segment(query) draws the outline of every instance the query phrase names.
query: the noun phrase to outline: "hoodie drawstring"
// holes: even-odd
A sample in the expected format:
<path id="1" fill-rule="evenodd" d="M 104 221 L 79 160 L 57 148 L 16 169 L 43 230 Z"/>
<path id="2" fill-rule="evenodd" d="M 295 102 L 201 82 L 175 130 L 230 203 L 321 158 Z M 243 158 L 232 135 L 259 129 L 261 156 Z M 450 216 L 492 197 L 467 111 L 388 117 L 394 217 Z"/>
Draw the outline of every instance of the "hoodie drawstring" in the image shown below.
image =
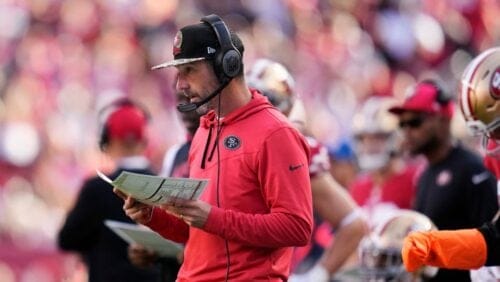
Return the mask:
<path id="1" fill-rule="evenodd" d="M 205 169 L 206 157 L 209 145 L 211 138 L 213 126 L 211 125 L 210 124 L 208 136 L 206 142 L 204 149 L 202 158 L 201 167 L 203 169 Z"/>
<path id="2" fill-rule="evenodd" d="M 220 133 L 222 129 L 222 125 L 221 123 L 218 127 L 217 132 L 215 139 L 215 141 L 209 156 L 208 161 L 210 162 L 212 160 L 215 150 L 218 145 Z"/>
<path id="3" fill-rule="evenodd" d="M 214 128 L 213 125 L 210 125 L 208 135 L 203 154 L 202 159 L 201 168 L 205 170 L 207 158 L 206 160 L 209 145 L 211 140 L 212 132 Z M 217 133 L 215 138 L 214 143 L 210 151 L 210 153 L 208 157 L 208 162 L 212 161 L 213 156 L 216 148 L 217 148 L 219 140 L 220 132 L 222 131 L 222 127 L 223 123 L 221 123 L 221 124 L 217 126 Z"/>

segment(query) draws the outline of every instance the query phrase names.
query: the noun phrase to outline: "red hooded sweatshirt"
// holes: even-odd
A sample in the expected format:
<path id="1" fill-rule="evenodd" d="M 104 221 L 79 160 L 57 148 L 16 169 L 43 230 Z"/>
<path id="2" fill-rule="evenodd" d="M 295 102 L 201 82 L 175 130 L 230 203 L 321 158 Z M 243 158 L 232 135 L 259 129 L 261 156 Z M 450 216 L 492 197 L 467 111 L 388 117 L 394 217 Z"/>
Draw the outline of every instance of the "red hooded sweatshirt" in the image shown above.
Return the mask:
<path id="1" fill-rule="evenodd" d="M 200 198 L 213 206 L 206 223 L 202 229 L 190 227 L 180 220 L 155 208 L 150 227 L 167 238 L 186 243 L 184 261 L 178 276 L 178 281 L 223 281 L 227 278 L 233 281 L 282 281 L 288 278 L 293 246 L 302 246 L 309 242 L 312 230 L 312 199 L 308 168 L 309 160 L 309 151 L 307 143 L 300 133 L 258 92 L 252 90 L 252 99 L 248 104 L 234 111 L 219 121 L 213 111 L 202 117 L 200 126 L 193 140 L 189 158 L 191 178 L 210 179 L 208 184 Z"/>

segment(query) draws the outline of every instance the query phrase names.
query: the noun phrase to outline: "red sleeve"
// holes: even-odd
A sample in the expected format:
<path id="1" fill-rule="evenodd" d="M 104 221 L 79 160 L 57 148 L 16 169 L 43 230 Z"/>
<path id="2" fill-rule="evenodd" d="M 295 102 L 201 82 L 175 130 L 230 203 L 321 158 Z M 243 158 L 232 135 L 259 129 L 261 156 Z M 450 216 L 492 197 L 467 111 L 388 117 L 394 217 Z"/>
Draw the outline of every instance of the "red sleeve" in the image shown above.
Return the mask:
<path id="1" fill-rule="evenodd" d="M 329 171 L 330 167 L 330 161 L 327 148 L 315 139 L 311 137 L 306 137 L 306 140 L 308 143 L 310 151 L 310 161 L 309 168 L 310 178 L 314 178 L 316 176 Z"/>
<path id="2" fill-rule="evenodd" d="M 496 158 L 486 155 L 484 158 L 484 163 L 485 167 L 493 173 L 497 178 L 497 179 L 500 178 L 500 160 Z"/>
<path id="3" fill-rule="evenodd" d="M 370 191 L 369 187 L 371 187 L 368 179 L 363 175 L 359 177 L 350 185 L 349 190 L 348 190 L 351 196 L 354 200 L 359 206 L 364 206 L 366 202 L 370 195 Z"/>
<path id="4" fill-rule="evenodd" d="M 147 226 L 159 234 L 163 237 L 176 242 L 181 243 L 186 243 L 189 235 L 189 226 L 183 221 L 172 215 L 168 214 L 163 210 L 159 208 L 153 207 L 153 214 L 150 222 L 145 226 Z"/>
<path id="5" fill-rule="evenodd" d="M 277 247 L 298 246 L 307 244 L 310 239 L 312 228 L 312 199 L 308 167 L 309 159 L 309 153 L 308 146 L 303 138 L 294 130 L 290 128 L 283 128 L 274 133 L 266 140 L 262 150 L 257 155 L 257 172 L 264 199 L 269 209 L 269 214 L 252 214 L 212 207 L 208 220 L 204 227 L 205 230 L 231 240 L 258 247 Z"/>

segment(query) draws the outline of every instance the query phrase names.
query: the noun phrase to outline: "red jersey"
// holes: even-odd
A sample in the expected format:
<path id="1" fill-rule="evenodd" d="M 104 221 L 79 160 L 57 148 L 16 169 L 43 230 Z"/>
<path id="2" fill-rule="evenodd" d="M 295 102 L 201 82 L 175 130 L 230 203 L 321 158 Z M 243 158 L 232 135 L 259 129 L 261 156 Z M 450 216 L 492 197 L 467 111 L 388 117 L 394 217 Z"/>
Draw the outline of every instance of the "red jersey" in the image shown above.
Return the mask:
<path id="1" fill-rule="evenodd" d="M 324 172 L 328 172 L 330 168 L 330 163 L 327 148 L 313 137 L 307 136 L 306 139 L 310 149 L 311 158 L 310 159 L 309 169 L 310 177 L 312 178 L 319 174 Z"/>
<path id="2" fill-rule="evenodd" d="M 500 179 L 500 159 L 486 155 L 484 158 L 484 164 L 488 170 L 489 170 L 495 175 L 497 179 Z"/>
<path id="3" fill-rule="evenodd" d="M 376 188 L 372 174 L 363 174 L 356 178 L 349 189 L 351 195 L 358 205 L 363 207 L 375 205 L 379 203 L 391 203 L 402 209 L 411 209 L 415 192 L 417 171 L 418 172 L 417 166 L 412 165 L 408 165 L 393 175 L 384 182 L 379 189 L 374 189 Z"/>

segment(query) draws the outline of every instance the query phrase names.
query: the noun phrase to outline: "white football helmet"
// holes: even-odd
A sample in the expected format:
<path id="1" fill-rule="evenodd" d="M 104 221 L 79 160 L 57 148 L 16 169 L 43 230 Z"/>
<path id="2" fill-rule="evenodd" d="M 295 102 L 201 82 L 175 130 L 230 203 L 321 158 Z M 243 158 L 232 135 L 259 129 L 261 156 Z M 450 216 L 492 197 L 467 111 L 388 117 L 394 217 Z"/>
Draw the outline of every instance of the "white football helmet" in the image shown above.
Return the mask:
<path id="1" fill-rule="evenodd" d="M 385 166 L 389 161 L 397 145 L 397 137 L 396 135 L 398 123 L 397 117 L 389 113 L 388 109 L 395 104 L 395 99 L 388 97 L 378 97 L 374 96 L 366 100 L 354 116 L 352 126 L 352 130 L 354 137 L 354 146 L 355 152 L 360 169 L 364 171 L 371 171 L 379 169 Z"/>
<path id="2" fill-rule="evenodd" d="M 500 46 L 486 50 L 471 61 L 464 71 L 461 81 L 460 98 L 460 107 L 469 131 L 474 135 L 483 136 L 483 147 L 488 154 L 493 155 L 500 155 L 500 53 Z"/>
<path id="3" fill-rule="evenodd" d="M 258 90 L 263 94 L 268 97 L 269 101 L 283 113 L 288 116 L 294 103 L 295 98 L 295 81 L 289 72 L 282 64 L 266 59 L 258 59 L 253 65 L 246 75 L 248 85 Z"/>
<path id="4" fill-rule="evenodd" d="M 414 273 L 408 273 L 405 269 L 402 260 L 401 252 L 404 238 L 411 232 L 416 231 L 421 231 L 438 230 L 433 223 L 428 217 L 418 212 L 410 210 L 400 209 L 392 216 L 385 221 L 376 226 L 372 232 L 361 241 L 359 248 L 359 256 L 361 264 L 360 273 L 364 281 L 418 281 L 421 276 L 430 277 L 436 275 L 438 268 L 426 266 Z"/>

